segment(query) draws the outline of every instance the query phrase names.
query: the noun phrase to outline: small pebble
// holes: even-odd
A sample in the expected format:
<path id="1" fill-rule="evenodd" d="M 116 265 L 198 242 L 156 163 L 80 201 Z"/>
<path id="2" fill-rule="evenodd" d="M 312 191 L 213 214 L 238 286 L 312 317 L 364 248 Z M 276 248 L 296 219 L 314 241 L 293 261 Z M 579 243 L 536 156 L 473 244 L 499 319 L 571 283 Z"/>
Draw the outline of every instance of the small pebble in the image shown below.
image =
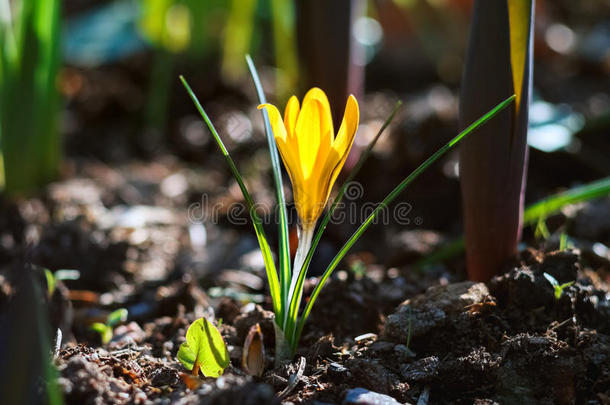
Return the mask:
<path id="1" fill-rule="evenodd" d="M 355 388 L 348 391 L 344 400 L 342 404 L 345 405 L 401 405 L 401 403 L 397 401 L 393 398 L 387 395 L 382 394 L 371 391 L 364 388 Z"/>

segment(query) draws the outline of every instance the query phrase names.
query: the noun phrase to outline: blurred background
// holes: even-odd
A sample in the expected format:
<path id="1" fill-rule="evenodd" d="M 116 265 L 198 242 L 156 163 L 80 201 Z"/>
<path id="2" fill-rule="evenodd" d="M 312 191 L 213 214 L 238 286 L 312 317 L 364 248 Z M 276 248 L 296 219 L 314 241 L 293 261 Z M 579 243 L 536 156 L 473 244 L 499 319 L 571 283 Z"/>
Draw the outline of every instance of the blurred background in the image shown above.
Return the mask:
<path id="1" fill-rule="evenodd" d="M 73 288 L 133 296 L 137 288 L 124 280 L 159 282 L 191 271 L 202 279 L 221 270 L 251 268 L 263 274 L 254 234 L 249 226 L 237 226 L 221 208 L 217 221 L 203 221 L 203 207 L 240 201 L 241 195 L 211 137 L 177 78 L 184 74 L 220 132 L 258 202 L 269 208 L 274 204 L 269 162 L 257 99 L 243 55 L 250 54 L 258 67 L 268 99 L 282 109 L 291 94 L 301 97 L 314 84 L 328 93 L 337 127 L 340 122 L 348 93 L 360 99 L 361 123 L 346 171 L 355 163 L 362 148 L 370 141 L 399 99 L 405 103 L 358 178 L 365 188 L 357 203 L 380 201 L 403 177 L 458 132 L 458 94 L 471 17 L 471 0 L 336 0 L 332 2 L 269 0 L 23 0 L 1 0 L 3 57 L 2 72 L 2 135 L 6 191 L 18 197 L 17 203 L 5 202 L 1 259 L 5 265 L 28 249 L 35 262 L 51 269 L 74 268 L 82 271 L 80 280 L 72 282 Z M 526 201 L 534 201 L 560 190 L 610 175 L 610 3 L 604 0 L 536 1 L 534 95 L 530 110 L 530 162 Z M 362 264 L 404 269 L 462 233 L 457 154 L 451 154 L 423 175 L 401 199 L 410 205 L 407 222 L 371 229 L 348 261 L 362 271 Z M 609 244 L 607 204 L 572 228 L 571 235 Z M 326 264 L 356 223 L 331 226 L 313 265 L 314 274 Z M 209 281 L 208 287 L 239 285 L 238 292 L 261 291 L 263 279 L 227 273 L 226 279 Z M 463 262 L 436 270 L 447 279 L 463 277 Z M 534 238 L 534 230 L 526 229 L 526 238 Z M 492 72 L 480 80 L 494 80 Z M 245 212 L 230 215 L 247 219 Z"/>

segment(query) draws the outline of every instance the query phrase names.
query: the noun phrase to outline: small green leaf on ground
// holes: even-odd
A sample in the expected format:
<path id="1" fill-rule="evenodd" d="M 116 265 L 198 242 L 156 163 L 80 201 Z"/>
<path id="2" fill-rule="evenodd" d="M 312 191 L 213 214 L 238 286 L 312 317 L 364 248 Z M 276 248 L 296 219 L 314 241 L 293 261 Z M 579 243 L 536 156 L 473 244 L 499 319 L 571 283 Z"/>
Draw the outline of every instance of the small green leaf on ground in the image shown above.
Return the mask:
<path id="1" fill-rule="evenodd" d="M 128 316 L 128 310 L 124 308 L 121 308 L 114 311 L 108 315 L 106 325 L 110 327 L 111 328 L 113 328 L 119 324 L 126 321 Z"/>
<path id="2" fill-rule="evenodd" d="M 96 322 L 91 325 L 90 329 L 96 332 L 100 335 L 101 340 L 104 345 L 108 343 L 109 343 L 113 336 L 113 329 L 107 325 L 103 323 L 99 322 Z"/>
<path id="3" fill-rule="evenodd" d="M 200 370 L 204 376 L 216 378 L 221 375 L 229 364 L 229 355 L 226 346 L 218 329 L 210 322 L 204 318 L 200 318 L 190 325 L 186 334 L 186 342 L 182 344 L 178 352 L 177 357 L 184 367 L 190 370 L 193 375 L 198 375 Z"/>
<path id="4" fill-rule="evenodd" d="M 554 290 L 554 294 L 556 299 L 559 300 L 561 297 L 565 288 L 569 287 L 575 283 L 575 281 L 571 281 L 563 284 L 559 284 L 559 282 L 551 275 L 547 273 L 543 273 L 543 275 L 547 280 L 553 286 Z"/>

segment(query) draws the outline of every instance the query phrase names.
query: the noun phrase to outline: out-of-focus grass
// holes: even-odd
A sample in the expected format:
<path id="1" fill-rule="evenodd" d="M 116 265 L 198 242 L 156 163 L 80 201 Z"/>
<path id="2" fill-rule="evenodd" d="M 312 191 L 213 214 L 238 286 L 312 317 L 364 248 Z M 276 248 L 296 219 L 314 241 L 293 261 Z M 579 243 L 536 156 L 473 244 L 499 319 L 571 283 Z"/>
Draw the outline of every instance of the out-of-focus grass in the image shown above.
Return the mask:
<path id="1" fill-rule="evenodd" d="M 0 103 L 0 143 L 2 156 L 1 169 L 1 176 L 5 190 L 11 194 L 29 192 L 55 177 L 57 173 L 60 156 L 60 139 L 58 129 L 58 121 L 60 98 L 56 87 L 56 83 L 60 61 L 60 0 L 25 0 L 13 2 L 2 0 L 0 4 Z"/>

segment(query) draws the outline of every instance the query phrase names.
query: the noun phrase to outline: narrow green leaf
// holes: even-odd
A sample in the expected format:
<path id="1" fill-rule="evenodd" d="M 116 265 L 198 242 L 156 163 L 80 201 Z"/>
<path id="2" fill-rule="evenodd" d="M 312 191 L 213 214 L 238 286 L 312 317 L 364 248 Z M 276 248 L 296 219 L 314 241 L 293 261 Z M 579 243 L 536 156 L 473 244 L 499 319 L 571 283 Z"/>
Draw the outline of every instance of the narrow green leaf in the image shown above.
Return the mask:
<path id="1" fill-rule="evenodd" d="M 568 247 L 568 238 L 566 233 L 564 232 L 562 232 L 560 236 L 559 246 L 559 250 L 562 251 L 566 250 Z"/>
<path id="2" fill-rule="evenodd" d="M 181 345 L 178 354 L 178 359 L 185 367 L 194 372 L 201 371 L 204 376 L 216 378 L 220 376 L 229 364 L 229 355 L 224 341 L 218 329 L 210 322 L 204 318 L 200 318 L 190 325 L 186 334 L 186 342 Z"/>
<path id="3" fill-rule="evenodd" d="M 546 223 L 546 218 L 545 218 L 540 217 L 538 221 L 536 226 L 535 233 L 535 238 L 540 239 L 546 240 L 551 236 L 547 226 Z"/>
<path id="4" fill-rule="evenodd" d="M 265 264 L 267 276 L 275 314 L 282 314 L 282 309 L 281 292 L 277 272 L 270 247 L 262 225 L 262 222 L 255 209 L 253 201 L 244 183 L 243 179 L 214 126 L 192 90 L 183 76 L 180 76 L 180 80 L 212 134 L 228 165 L 234 177 L 238 184 L 246 202 L 263 256 Z"/>
<path id="5" fill-rule="evenodd" d="M 275 191 L 280 216 L 278 225 L 280 234 L 279 247 L 280 284 L 282 300 L 282 312 L 285 311 L 288 305 L 288 293 L 291 275 L 289 236 L 286 205 L 283 184 L 281 166 L 277 147 L 267 111 L 265 109 L 261 109 L 273 171 Z M 259 104 L 266 104 L 266 99 L 262 85 L 256 68 L 250 56 L 246 55 L 247 64 L 259 98 Z M 282 313 L 276 314 L 278 320 L 285 318 Z"/>
<path id="6" fill-rule="evenodd" d="M 298 342 L 294 339 L 298 315 L 298 311 L 302 300 L 304 283 L 312 258 L 326 228 L 338 204 L 341 202 L 346 190 L 349 185 L 358 174 L 371 153 L 378 140 L 393 120 L 396 114 L 402 105 L 402 101 L 399 100 L 395 105 L 392 111 L 379 130 L 376 135 L 369 143 L 356 164 L 340 187 L 338 192 L 330 207 L 326 212 L 317 230 L 297 280 L 295 291 L 296 296 L 291 298 L 289 304 L 289 310 L 288 323 L 286 328 L 287 338 L 294 350 Z"/>
<path id="7" fill-rule="evenodd" d="M 121 308 L 114 311 L 108 315 L 106 324 L 111 328 L 115 327 L 121 323 L 126 321 L 128 317 L 128 310 L 124 308 Z"/>
<path id="8" fill-rule="evenodd" d="M 556 212 L 567 205 L 590 200 L 610 194 L 610 176 L 582 186 L 573 188 L 564 192 L 550 196 L 529 206 L 524 213 L 524 224 L 530 224 L 535 223 L 540 217 L 547 217 Z"/>
<path id="9" fill-rule="evenodd" d="M 349 250 L 372 223 L 379 213 L 399 196 L 406 187 L 411 183 L 432 164 L 464 138 L 504 109 L 514 101 L 516 95 L 512 95 L 491 110 L 461 132 L 444 146 L 438 150 L 418 167 L 397 186 L 384 199 L 346 242 L 328 266 L 313 292 L 298 323 L 297 329 L 294 341 L 298 342 L 304 325 L 321 290 L 332 273 Z"/>

